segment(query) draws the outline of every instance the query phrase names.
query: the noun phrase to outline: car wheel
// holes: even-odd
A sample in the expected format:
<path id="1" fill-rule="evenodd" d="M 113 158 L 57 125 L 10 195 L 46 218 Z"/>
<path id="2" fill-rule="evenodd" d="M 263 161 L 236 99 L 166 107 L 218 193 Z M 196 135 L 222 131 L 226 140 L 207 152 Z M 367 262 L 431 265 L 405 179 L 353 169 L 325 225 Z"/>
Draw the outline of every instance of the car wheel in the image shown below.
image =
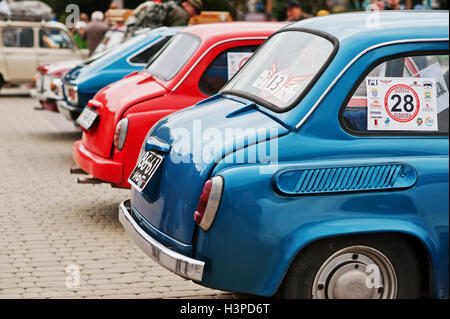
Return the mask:
<path id="1" fill-rule="evenodd" d="M 421 285 L 420 267 L 414 249 L 411 244 L 402 237 L 394 234 L 378 234 L 369 236 L 356 236 L 326 239 L 313 243 L 301 251 L 291 266 L 278 292 L 276 297 L 298 299 L 404 299 L 419 298 Z"/>

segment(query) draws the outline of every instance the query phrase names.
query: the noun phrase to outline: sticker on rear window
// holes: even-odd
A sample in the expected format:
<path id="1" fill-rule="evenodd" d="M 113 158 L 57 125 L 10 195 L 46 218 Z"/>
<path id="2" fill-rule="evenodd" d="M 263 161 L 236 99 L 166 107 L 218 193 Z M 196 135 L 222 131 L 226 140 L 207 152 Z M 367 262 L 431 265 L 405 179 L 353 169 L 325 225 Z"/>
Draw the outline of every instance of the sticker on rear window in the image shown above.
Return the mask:
<path id="1" fill-rule="evenodd" d="M 436 81 L 432 78 L 382 78 L 368 77 L 366 81 L 368 101 L 368 105 L 367 118 L 369 131 L 438 131 Z"/>
<path id="2" fill-rule="evenodd" d="M 311 74 L 293 76 L 290 71 L 291 70 L 286 69 L 279 71 L 277 62 L 275 62 L 270 69 L 263 71 L 253 84 L 254 87 L 260 90 L 260 97 L 270 101 L 275 99 L 286 104 L 303 89 L 304 81 L 313 75 Z"/>
<path id="3" fill-rule="evenodd" d="M 249 60 L 253 53 L 245 52 L 228 52 L 227 54 L 228 76 L 228 80 L 230 80 L 239 70 L 245 63 Z"/>

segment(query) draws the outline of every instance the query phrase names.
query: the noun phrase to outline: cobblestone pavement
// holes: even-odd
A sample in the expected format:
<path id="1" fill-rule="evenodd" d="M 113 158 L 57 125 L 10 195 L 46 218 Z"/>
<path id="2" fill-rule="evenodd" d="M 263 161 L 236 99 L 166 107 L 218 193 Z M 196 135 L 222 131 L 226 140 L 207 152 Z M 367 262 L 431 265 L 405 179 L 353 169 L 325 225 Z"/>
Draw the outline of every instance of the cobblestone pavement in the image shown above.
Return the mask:
<path id="1" fill-rule="evenodd" d="M 9 95 L 0 97 L 0 181 L 0 298 L 198 298 L 237 298 L 237 295 L 206 288 L 183 279 L 159 266 L 149 258 L 128 238 L 118 220 L 118 206 L 120 201 L 127 198 L 129 190 L 112 189 L 109 185 L 77 185 L 76 177 L 69 175 L 69 169 L 75 165 L 71 156 L 72 145 L 82 134 L 59 115 L 32 109 L 38 102 L 25 96 Z M 71 264 L 80 268 L 80 287 L 72 289 L 66 288 L 66 280 L 73 284 L 66 269 Z"/>

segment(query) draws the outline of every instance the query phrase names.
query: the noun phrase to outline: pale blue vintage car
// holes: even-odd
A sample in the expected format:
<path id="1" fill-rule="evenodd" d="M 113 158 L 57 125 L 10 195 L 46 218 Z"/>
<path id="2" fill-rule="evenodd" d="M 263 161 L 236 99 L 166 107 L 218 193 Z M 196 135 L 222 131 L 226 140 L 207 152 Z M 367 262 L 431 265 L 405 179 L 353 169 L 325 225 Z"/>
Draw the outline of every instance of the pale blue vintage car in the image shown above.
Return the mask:
<path id="1" fill-rule="evenodd" d="M 445 298 L 449 298 L 449 83 L 449 16 L 447 12 L 398 12 L 341 14 L 309 19 L 286 27 L 271 37 L 217 95 L 190 108 L 167 117 L 155 125 L 145 139 L 137 165 L 129 180 L 132 185 L 131 198 L 120 205 L 119 218 L 125 229 L 143 251 L 167 269 L 205 286 L 263 296 L 277 296 L 285 298 Z"/>

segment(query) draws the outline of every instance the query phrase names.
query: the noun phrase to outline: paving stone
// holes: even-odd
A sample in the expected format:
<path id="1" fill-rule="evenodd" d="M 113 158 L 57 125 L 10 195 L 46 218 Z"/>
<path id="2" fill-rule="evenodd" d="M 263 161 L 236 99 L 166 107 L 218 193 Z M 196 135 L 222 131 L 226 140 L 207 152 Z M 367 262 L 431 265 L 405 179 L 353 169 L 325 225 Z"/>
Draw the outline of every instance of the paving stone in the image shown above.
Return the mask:
<path id="1" fill-rule="evenodd" d="M 0 96 L 0 143 L 2 150 L 0 158 L 0 174 L 2 181 L 0 192 L 0 219 L 0 298 L 93 298 L 178 298 L 195 297 L 230 298 L 232 294 L 202 287 L 171 273 L 153 262 L 127 236 L 118 220 L 117 214 L 119 202 L 129 197 L 129 190 L 114 189 L 107 185 L 81 185 L 76 183 L 76 176 L 69 175 L 69 168 L 76 166 L 71 156 L 73 143 L 81 137 L 81 132 L 59 114 L 32 110 L 38 102 L 25 96 L 12 94 L 10 89 L 4 89 L 7 95 Z M 66 284 L 67 275 L 65 268 L 70 265 L 78 265 L 80 272 L 80 287 L 76 289 L 67 289 Z"/>

